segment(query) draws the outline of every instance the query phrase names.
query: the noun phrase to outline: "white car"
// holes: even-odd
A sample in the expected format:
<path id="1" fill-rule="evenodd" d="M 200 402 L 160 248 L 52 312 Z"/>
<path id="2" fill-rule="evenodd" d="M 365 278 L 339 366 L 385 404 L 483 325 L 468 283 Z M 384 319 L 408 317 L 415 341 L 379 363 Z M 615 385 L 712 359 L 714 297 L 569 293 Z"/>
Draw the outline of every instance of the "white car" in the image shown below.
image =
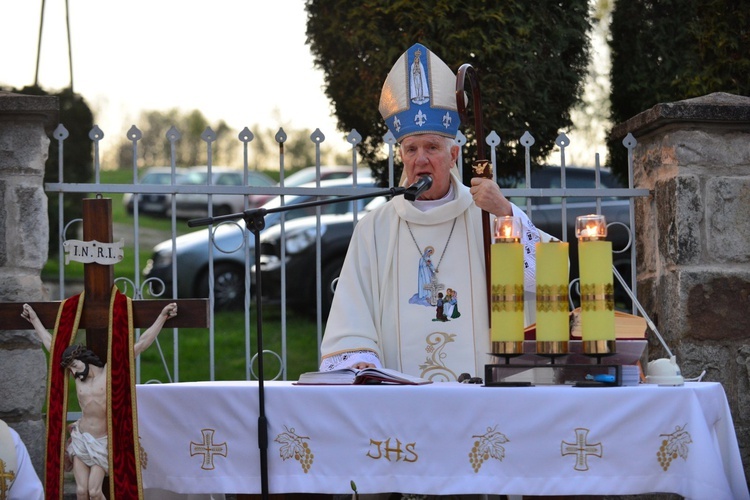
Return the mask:
<path id="1" fill-rule="evenodd" d="M 284 182 L 284 187 L 297 187 L 306 184 L 311 184 L 318 180 L 323 181 L 336 179 L 349 178 L 353 176 L 353 170 L 351 166 L 329 166 L 323 165 L 319 167 L 312 166 L 303 168 L 285 177 Z M 250 195 L 248 198 L 250 208 L 256 208 L 262 206 L 273 198 L 275 195 Z M 369 168 L 359 168 L 357 172 L 357 179 L 358 183 L 367 182 L 371 182 L 371 172 Z M 280 182 L 275 185 L 280 186 Z"/>
<path id="2" fill-rule="evenodd" d="M 186 176 L 181 183 L 185 185 L 240 186 L 274 186 L 275 182 L 272 178 L 262 172 L 252 171 L 247 171 L 247 184 L 244 180 L 244 171 L 240 169 L 214 166 L 211 170 L 211 180 L 208 176 L 208 168 L 204 166 L 188 168 Z M 205 217 L 208 213 L 208 194 L 184 193 L 176 195 L 176 215 L 180 218 Z M 214 216 L 243 212 L 245 205 L 246 195 L 240 194 L 213 194 L 211 198 Z"/>

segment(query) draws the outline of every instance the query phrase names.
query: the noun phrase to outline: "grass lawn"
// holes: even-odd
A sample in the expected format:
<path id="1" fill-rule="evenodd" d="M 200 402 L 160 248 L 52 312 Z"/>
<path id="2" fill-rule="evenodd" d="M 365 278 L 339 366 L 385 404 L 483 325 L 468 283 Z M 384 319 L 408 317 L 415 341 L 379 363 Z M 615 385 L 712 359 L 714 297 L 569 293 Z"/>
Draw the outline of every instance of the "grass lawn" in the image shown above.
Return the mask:
<path id="1" fill-rule="evenodd" d="M 140 356 L 141 382 L 154 381 L 201 381 L 210 379 L 210 356 L 211 348 L 208 329 L 192 329 L 182 328 L 176 332 L 172 329 L 163 330 L 156 343 Z M 214 314 L 214 352 L 216 380 L 246 380 L 246 332 L 244 311 L 219 312 Z M 289 313 L 286 322 L 287 380 L 296 380 L 300 372 L 318 369 L 316 322 L 308 317 Z M 153 241 L 144 242 L 141 236 L 139 265 L 136 265 L 133 244 L 133 217 L 127 214 L 122 204 L 122 194 L 103 194 L 112 199 L 114 240 L 125 239 L 124 260 L 114 267 L 115 279 L 122 276 L 132 279 L 144 266 L 152 251 Z M 281 354 L 282 337 L 281 330 L 281 315 L 278 307 L 266 307 L 263 312 L 264 348 Z M 139 221 L 139 233 L 146 230 L 151 235 L 163 233 L 162 240 L 171 238 L 172 219 L 142 215 Z M 101 171 L 100 182 L 104 184 L 132 183 L 132 172 L 127 171 Z M 83 264 L 73 262 L 65 267 L 66 286 L 83 280 Z M 257 353 L 255 305 L 253 300 L 250 313 L 249 350 L 252 355 Z M 42 274 L 45 280 L 58 282 L 59 261 L 56 257 L 47 262 Z M 264 357 L 265 379 L 274 378 L 279 368 L 279 361 L 273 356 Z M 177 220 L 175 228 L 178 235 L 194 230 L 181 220 Z M 72 394 L 70 411 L 75 411 L 76 398 Z M 178 364 L 175 370 L 174 348 L 178 350 Z M 257 372 L 257 361 L 253 367 Z"/>

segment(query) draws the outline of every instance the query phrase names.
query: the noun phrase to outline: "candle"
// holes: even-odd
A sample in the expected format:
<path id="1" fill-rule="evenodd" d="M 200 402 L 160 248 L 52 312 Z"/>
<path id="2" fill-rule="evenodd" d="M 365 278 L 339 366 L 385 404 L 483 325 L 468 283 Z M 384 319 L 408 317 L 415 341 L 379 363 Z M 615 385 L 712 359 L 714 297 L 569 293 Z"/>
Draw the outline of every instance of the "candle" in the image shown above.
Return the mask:
<path id="1" fill-rule="evenodd" d="M 591 354 L 604 354 L 614 352 L 615 332 L 614 297 L 612 263 L 612 243 L 603 239 L 606 235 L 606 222 L 603 216 L 589 215 L 576 218 L 576 233 L 579 239 L 579 257 L 581 300 L 581 327 L 584 352 Z"/>
<path id="2" fill-rule="evenodd" d="M 569 338 L 568 272 L 568 258 L 569 244 L 565 242 L 536 243 L 536 330 L 537 352 L 542 353 L 549 351 L 548 346 L 543 346 L 538 342 L 567 342 Z M 567 352 L 566 345 L 561 347 Z"/>
<path id="3" fill-rule="evenodd" d="M 490 247 L 491 259 L 491 337 L 494 354 L 521 354 L 523 349 L 524 331 L 524 289 L 523 285 L 524 273 L 523 247 L 520 241 L 521 225 L 519 219 L 514 217 L 502 217 L 495 220 L 495 243 Z"/>

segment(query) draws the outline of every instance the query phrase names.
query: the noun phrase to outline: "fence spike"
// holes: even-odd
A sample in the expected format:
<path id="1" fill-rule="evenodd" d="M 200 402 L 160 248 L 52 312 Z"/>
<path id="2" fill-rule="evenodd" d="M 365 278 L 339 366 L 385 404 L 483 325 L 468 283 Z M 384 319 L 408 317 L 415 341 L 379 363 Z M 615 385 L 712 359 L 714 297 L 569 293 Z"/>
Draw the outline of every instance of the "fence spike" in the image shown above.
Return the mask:
<path id="1" fill-rule="evenodd" d="M 280 143 L 284 143 L 287 139 L 287 135 L 284 131 L 282 127 L 280 127 L 279 130 L 275 136 L 275 140 Z"/>
<path id="2" fill-rule="evenodd" d="M 318 144 L 323 143 L 325 140 L 325 136 L 319 128 L 316 128 L 315 130 L 310 136 L 311 141 Z"/>
<path id="3" fill-rule="evenodd" d="M 239 140 L 244 143 L 246 144 L 250 142 L 254 139 L 254 135 L 253 134 L 249 129 L 248 127 L 244 127 L 240 132 L 238 135 Z"/>
<path id="4" fill-rule="evenodd" d="M 354 146 L 358 145 L 362 140 L 362 136 L 358 132 L 356 129 L 352 129 L 351 131 L 346 137 L 347 142 Z"/>
<path id="5" fill-rule="evenodd" d="M 141 131 L 134 125 L 132 125 L 130 129 L 128 131 L 126 135 L 128 139 L 134 142 L 137 141 L 141 140 L 143 136 Z"/>
<path id="6" fill-rule="evenodd" d="M 570 145 L 570 140 L 566 134 L 564 133 L 560 133 L 557 137 L 555 141 L 555 142 L 560 148 L 564 148 Z"/>
<path id="7" fill-rule="evenodd" d="M 177 128 L 173 125 L 169 129 L 166 134 L 166 138 L 171 142 L 169 143 L 173 143 L 176 141 L 181 139 L 181 134 Z"/>
<path id="8" fill-rule="evenodd" d="M 102 139 L 104 135 L 103 131 L 100 129 L 98 125 L 94 125 L 94 126 L 89 133 L 89 138 L 94 141 L 98 141 Z"/>
<path id="9" fill-rule="evenodd" d="M 53 133 L 54 138 L 58 140 L 64 140 L 68 138 L 69 136 L 69 132 L 61 122 L 56 128 Z"/>
<path id="10" fill-rule="evenodd" d="M 201 135 L 201 137 L 205 142 L 210 143 L 216 141 L 217 137 L 215 132 L 214 132 L 210 126 L 208 126 Z"/>
<path id="11" fill-rule="evenodd" d="M 494 147 L 498 146 L 501 142 L 501 138 L 500 137 L 495 131 L 491 131 L 490 134 L 487 135 L 486 140 L 486 144 L 490 146 Z"/>

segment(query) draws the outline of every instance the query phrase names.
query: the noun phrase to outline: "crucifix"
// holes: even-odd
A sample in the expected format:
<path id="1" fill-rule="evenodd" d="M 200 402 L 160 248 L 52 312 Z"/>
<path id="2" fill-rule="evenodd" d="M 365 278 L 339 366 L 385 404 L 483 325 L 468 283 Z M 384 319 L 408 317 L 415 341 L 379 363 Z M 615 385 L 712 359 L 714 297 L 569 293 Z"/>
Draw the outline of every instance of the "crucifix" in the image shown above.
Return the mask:
<path id="1" fill-rule="evenodd" d="M 86 329 L 86 346 L 101 358 L 106 359 L 107 351 L 108 317 L 110 296 L 114 281 L 114 270 L 112 265 L 104 265 L 93 262 L 84 264 L 84 285 L 86 300 L 79 327 Z M 144 328 L 150 326 L 163 307 L 172 302 L 177 302 L 180 311 L 179 315 L 169 320 L 165 326 L 167 328 L 188 327 L 193 328 L 208 328 L 208 301 L 204 299 L 182 299 L 178 300 L 154 299 L 133 301 L 133 328 Z M 83 199 L 83 241 L 95 241 L 112 244 L 113 238 L 111 198 Z M 21 317 L 23 303 L 0 303 L 0 330 L 22 330 L 29 329 L 29 323 Z M 54 329 L 60 303 L 58 300 L 47 302 L 28 302 L 36 312 L 45 328 Z"/>
<path id="2" fill-rule="evenodd" d="M 430 283 L 423 285 L 423 289 L 430 291 L 430 303 L 433 307 L 437 305 L 437 292 L 445 288 L 444 284 L 438 282 L 437 272 L 432 275 Z"/>
<path id="3" fill-rule="evenodd" d="M 48 498 L 55 498 L 62 495 L 62 471 L 65 415 L 67 397 L 64 371 L 59 371 L 60 359 L 66 362 L 61 351 L 72 342 L 77 328 L 86 328 L 86 348 L 96 355 L 107 366 L 107 418 L 110 430 L 108 443 L 109 473 L 113 479 L 109 492 L 117 498 L 133 498 L 141 496 L 138 454 L 137 415 L 135 408 L 134 374 L 132 370 L 133 348 L 133 329 L 150 326 L 169 304 L 176 303 L 180 313 L 161 322 L 166 328 L 183 327 L 199 328 L 208 326 L 208 301 L 204 299 L 158 300 L 144 300 L 132 301 L 114 289 L 113 248 L 112 210 L 111 199 L 97 198 L 83 200 L 83 236 L 78 257 L 88 253 L 86 259 L 75 258 L 84 262 L 84 294 L 72 297 L 63 302 L 28 302 L 44 329 L 60 329 L 55 332 L 54 343 L 50 349 L 50 372 L 48 376 L 47 445 L 45 480 Z M 23 303 L 0 303 L 0 329 L 29 329 L 29 324 L 23 316 Z M 81 379 L 86 380 L 88 369 L 87 365 Z M 76 422 L 72 432 L 78 432 Z"/>

